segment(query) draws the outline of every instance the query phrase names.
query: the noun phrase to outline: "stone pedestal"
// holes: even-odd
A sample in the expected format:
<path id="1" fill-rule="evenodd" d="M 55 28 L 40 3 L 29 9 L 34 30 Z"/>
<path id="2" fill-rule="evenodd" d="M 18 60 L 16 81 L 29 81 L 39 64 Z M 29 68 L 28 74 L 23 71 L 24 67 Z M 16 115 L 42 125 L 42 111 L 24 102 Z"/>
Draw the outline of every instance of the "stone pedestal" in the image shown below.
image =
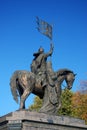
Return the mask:
<path id="1" fill-rule="evenodd" d="M 6 115 L 2 117 L 0 117 L 0 130 L 87 130 L 87 125 L 84 124 L 86 123 L 82 120 L 75 118 L 68 117 L 64 116 L 57 116 L 49 115 L 42 113 L 32 112 L 25 110 L 21 110 L 23 111 L 16 111 L 12 113 Z"/>

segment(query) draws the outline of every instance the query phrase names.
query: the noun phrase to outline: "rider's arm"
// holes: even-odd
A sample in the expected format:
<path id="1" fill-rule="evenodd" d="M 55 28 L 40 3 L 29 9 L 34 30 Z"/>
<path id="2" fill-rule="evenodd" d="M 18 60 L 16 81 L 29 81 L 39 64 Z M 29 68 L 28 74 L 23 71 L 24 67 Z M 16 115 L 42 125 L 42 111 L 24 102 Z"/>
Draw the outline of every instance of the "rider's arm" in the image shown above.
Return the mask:
<path id="1" fill-rule="evenodd" d="M 52 55 L 54 47 L 52 43 L 50 45 L 50 50 L 46 55 L 47 57 Z"/>

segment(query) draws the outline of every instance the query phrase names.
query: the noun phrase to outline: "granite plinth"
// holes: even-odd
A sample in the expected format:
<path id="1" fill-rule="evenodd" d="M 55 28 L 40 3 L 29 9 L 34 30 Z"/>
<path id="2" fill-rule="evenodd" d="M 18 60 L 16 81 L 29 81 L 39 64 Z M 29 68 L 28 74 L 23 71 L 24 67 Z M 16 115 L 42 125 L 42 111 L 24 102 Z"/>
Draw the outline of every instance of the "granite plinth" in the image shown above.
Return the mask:
<path id="1" fill-rule="evenodd" d="M 87 125 L 85 125 L 85 121 L 83 120 L 82 120 L 75 118 L 63 116 L 58 116 L 48 115 L 43 113 L 31 112 L 27 110 L 19 110 L 21 111 L 16 111 L 6 115 L 2 117 L 0 117 L 0 130 L 87 130 Z"/>

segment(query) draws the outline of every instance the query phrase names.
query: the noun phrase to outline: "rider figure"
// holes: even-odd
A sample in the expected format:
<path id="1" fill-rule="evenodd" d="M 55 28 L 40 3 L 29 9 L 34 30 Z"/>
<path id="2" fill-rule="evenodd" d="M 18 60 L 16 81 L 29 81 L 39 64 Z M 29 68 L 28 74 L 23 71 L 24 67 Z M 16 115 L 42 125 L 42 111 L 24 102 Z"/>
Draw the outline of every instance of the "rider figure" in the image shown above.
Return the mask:
<path id="1" fill-rule="evenodd" d="M 37 77 L 38 81 L 36 82 L 40 81 L 41 86 L 43 87 L 47 85 L 47 58 L 52 55 L 53 51 L 53 46 L 54 45 L 50 44 L 50 51 L 48 53 L 44 53 L 44 50 L 41 46 L 38 51 L 39 52 L 37 52 L 33 54 L 34 58 L 31 65 L 31 72 L 33 72 Z"/>

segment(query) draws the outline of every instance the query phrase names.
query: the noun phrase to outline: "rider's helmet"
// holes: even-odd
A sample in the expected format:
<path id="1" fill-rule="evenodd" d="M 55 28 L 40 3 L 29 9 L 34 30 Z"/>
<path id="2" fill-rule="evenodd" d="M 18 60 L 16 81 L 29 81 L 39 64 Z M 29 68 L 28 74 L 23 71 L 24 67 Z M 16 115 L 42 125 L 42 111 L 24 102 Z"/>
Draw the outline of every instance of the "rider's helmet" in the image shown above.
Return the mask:
<path id="1" fill-rule="evenodd" d="M 38 52 L 34 53 L 33 56 L 37 56 L 45 51 L 44 50 L 41 46 L 38 50 Z"/>
<path id="2" fill-rule="evenodd" d="M 38 51 L 40 53 L 44 52 L 44 50 L 41 46 Z"/>

